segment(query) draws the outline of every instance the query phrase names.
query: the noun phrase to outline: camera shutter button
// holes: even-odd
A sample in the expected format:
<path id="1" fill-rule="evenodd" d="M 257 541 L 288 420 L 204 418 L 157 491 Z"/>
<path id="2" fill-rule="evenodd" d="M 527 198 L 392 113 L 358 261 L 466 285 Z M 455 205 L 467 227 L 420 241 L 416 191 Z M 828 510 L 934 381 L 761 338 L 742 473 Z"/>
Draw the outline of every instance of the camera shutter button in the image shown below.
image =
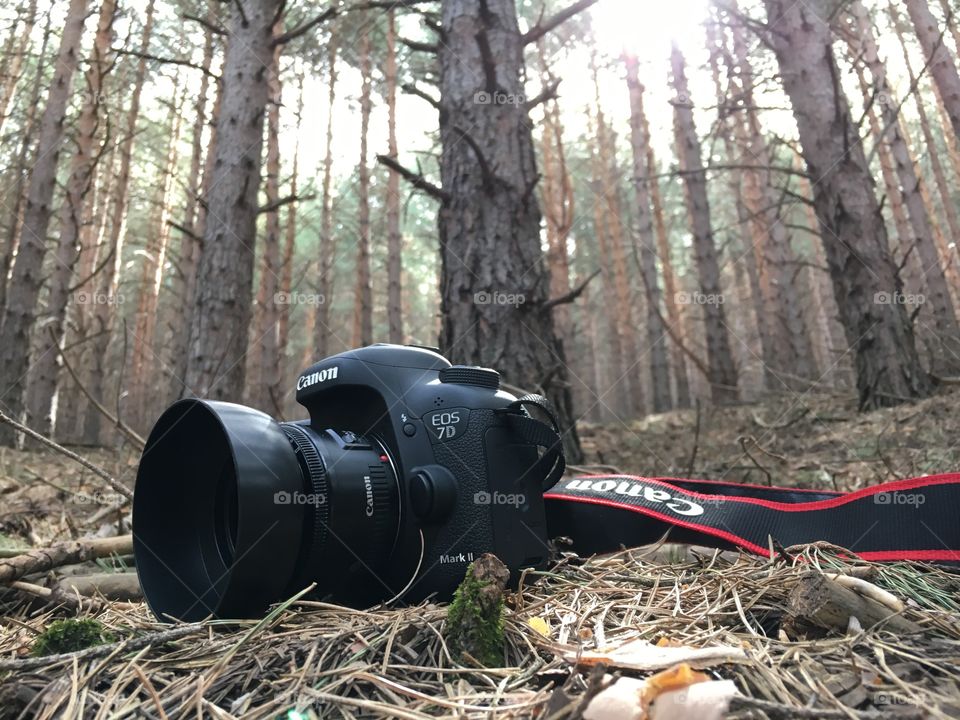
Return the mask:
<path id="1" fill-rule="evenodd" d="M 477 386 L 493 389 L 499 389 L 500 377 L 498 372 L 492 369 L 472 366 L 455 365 L 450 367 L 444 368 L 439 371 L 439 378 L 442 383 L 451 383 Z"/>
<path id="2" fill-rule="evenodd" d="M 456 480 L 447 469 L 441 466 L 433 465 L 414 468 L 409 484 L 409 496 L 413 513 L 423 522 L 437 522 L 446 518 L 450 513 L 456 501 L 457 489 Z"/>

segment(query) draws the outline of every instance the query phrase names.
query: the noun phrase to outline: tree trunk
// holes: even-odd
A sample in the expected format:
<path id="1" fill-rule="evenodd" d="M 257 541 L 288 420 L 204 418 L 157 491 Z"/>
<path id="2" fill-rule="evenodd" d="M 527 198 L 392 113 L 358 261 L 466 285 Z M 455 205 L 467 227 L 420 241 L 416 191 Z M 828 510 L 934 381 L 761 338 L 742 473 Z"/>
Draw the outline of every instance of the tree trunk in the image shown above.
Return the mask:
<path id="1" fill-rule="evenodd" d="M 321 205 L 321 217 L 318 250 L 317 304 L 314 315 L 314 348 L 309 348 L 303 363 L 308 364 L 331 354 L 330 339 L 332 335 L 330 326 L 330 304 L 332 300 L 333 284 L 333 263 L 335 255 L 335 245 L 332 230 L 333 211 L 331 189 L 333 154 L 333 120 L 337 78 L 336 65 L 338 48 L 335 39 L 328 45 L 328 109 L 325 154 L 323 166 Z"/>
<path id="2" fill-rule="evenodd" d="M 441 178 L 447 197 L 440 212 L 442 347 L 455 362 L 485 365 L 499 369 L 508 383 L 544 393 L 552 400 L 560 416 L 569 462 L 579 462 L 582 456 L 574 424 L 566 358 L 554 330 L 552 313 L 543 307 L 549 295 L 550 279 L 540 244 L 540 212 L 534 191 L 537 180 L 530 121 L 523 99 L 523 44 L 513 0 L 489 0 L 483 5 L 468 0 L 443 0 L 441 7 L 444 42 L 439 46 L 440 90 Z"/>
<path id="3" fill-rule="evenodd" d="M 742 298 L 750 297 L 750 306 L 738 301 L 739 315 L 752 316 L 751 330 L 755 333 L 743 336 L 750 356 L 740 368 L 741 378 L 747 388 L 760 387 L 760 382 L 751 383 L 747 378 L 748 368 L 758 361 L 763 387 L 769 390 L 779 388 L 781 384 L 774 370 L 778 361 L 773 348 L 773 336 L 760 282 L 758 256 L 764 244 L 757 223 L 752 221 L 751 215 L 744 202 L 745 168 L 728 173 L 727 185 L 734 202 L 734 222 L 738 246 L 730 246 L 737 260 L 732 263 L 736 276 L 738 292 Z M 740 72 L 727 45 L 725 36 L 717 30 L 723 27 L 718 10 L 716 18 L 705 23 L 709 54 L 709 62 L 718 105 L 717 131 L 722 141 L 726 160 L 732 166 L 738 164 L 740 152 L 736 151 L 734 124 L 736 117 L 730 109 L 740 94 L 740 90 L 732 85 Z M 722 82 L 720 69 L 721 57 L 726 65 L 728 78 L 726 85 Z M 736 4 L 730 10 L 736 11 Z"/>
<path id="4" fill-rule="evenodd" d="M 872 96 L 879 105 L 882 123 L 886 131 L 884 139 L 888 142 L 909 214 L 916 249 L 927 290 L 927 296 L 921 314 L 928 309 L 933 321 L 933 332 L 939 346 L 933 360 L 933 367 L 938 374 L 953 375 L 960 371 L 960 331 L 927 209 L 921 191 L 921 179 L 916 172 L 899 117 L 899 105 L 888 82 L 885 67 L 880 58 L 869 17 L 862 3 L 858 0 L 850 5 L 856 21 L 861 54 L 873 78 Z"/>
<path id="5" fill-rule="evenodd" d="M 400 198 L 399 175 L 392 171 L 388 173 L 386 196 L 387 244 L 387 297 L 388 332 L 389 342 L 400 343 L 404 342 L 402 295 L 402 267 L 400 217 Z M 392 9 L 388 12 L 387 27 L 387 47 L 386 70 L 388 118 L 388 155 L 397 159 L 396 116 L 397 69 L 395 15 Z"/>
<path id="6" fill-rule="evenodd" d="M 832 280 L 824 251 L 824 244 L 820 233 L 822 229 L 813 206 L 814 194 L 808 176 L 802 175 L 799 179 L 799 188 L 806 217 L 807 226 L 815 238 L 812 245 L 814 267 L 810 268 L 812 285 L 817 306 L 818 331 L 826 346 L 824 355 L 821 359 L 821 365 L 826 373 L 832 373 L 838 381 L 834 384 L 852 386 L 854 382 L 851 364 L 847 361 L 849 351 L 840 317 L 840 312 L 833 290 Z M 794 156 L 794 169 L 799 172 L 804 170 L 802 158 Z"/>
<path id="7" fill-rule="evenodd" d="M 667 351 L 667 335 L 660 309 L 661 295 L 656 263 L 656 253 L 649 187 L 651 175 L 655 174 L 655 169 L 647 166 L 647 149 L 651 141 L 646 132 L 643 99 L 644 86 L 639 82 L 637 58 L 626 55 L 626 79 L 629 93 L 631 113 L 630 121 L 633 164 L 633 183 L 635 190 L 635 206 L 637 213 L 637 238 L 639 265 L 647 302 L 647 349 L 650 353 L 651 382 L 653 409 L 656 413 L 665 412 L 672 407 L 669 366 Z"/>
<path id="8" fill-rule="evenodd" d="M 95 292 L 99 274 L 105 270 L 98 262 L 105 242 L 107 227 L 108 211 L 116 180 L 117 158 L 116 145 L 112 144 L 108 151 L 108 156 L 99 160 L 96 181 L 90 193 L 91 223 L 81 230 L 81 250 L 78 262 L 78 280 L 74 288 L 74 296 L 83 293 L 89 295 Z M 87 401 L 76 381 L 70 373 L 61 368 L 58 384 L 58 397 L 54 439 L 63 444 L 81 444 L 83 440 L 83 419 Z M 92 306 L 74 302 L 68 305 L 65 327 L 64 346 L 73 350 L 67 352 L 71 368 L 82 375 L 90 365 Z"/>
<path id="9" fill-rule="evenodd" d="M 214 171 L 208 197 L 203 246 L 198 273 L 196 302 L 193 308 L 186 385 L 195 395 L 217 399 L 235 398 L 244 391 L 246 339 L 251 316 L 251 296 L 264 117 L 264 110 L 269 99 L 268 74 L 261 59 L 271 57 L 273 52 L 273 26 L 280 0 L 247 0 L 233 11 L 222 76 L 223 94 L 217 126 L 217 139 L 214 149 Z"/>
<path id="10" fill-rule="evenodd" d="M 179 254 L 179 305 L 181 309 L 193 307 L 196 289 L 196 275 L 200 259 L 203 210 L 201 200 L 210 176 L 209 160 L 210 154 L 205 152 L 204 133 L 209 120 L 207 110 L 210 81 L 209 71 L 213 63 L 214 51 L 214 35 L 209 28 L 204 28 L 205 41 L 201 66 L 202 70 L 195 107 L 186 203 L 181 222 L 182 227 Z M 171 330 L 167 363 L 171 368 L 170 399 L 177 399 L 183 396 L 191 318 L 189 312 L 180 311 L 174 314 Z M 215 20 L 216 14 L 210 10 L 207 19 L 211 22 Z M 212 114 L 215 122 L 217 99 Z M 219 99 L 219 82 L 217 95 Z"/>
<path id="11" fill-rule="evenodd" d="M 29 363 L 31 332 L 35 323 L 39 296 L 43 278 L 42 267 L 47 248 L 47 237 L 57 176 L 59 154 L 64 135 L 67 104 L 71 94 L 74 76 L 79 60 L 79 46 L 90 0 L 71 0 L 66 17 L 52 83 L 40 122 L 36 161 L 31 174 L 19 243 L 0 326 L 0 385 L 7 414 L 19 420 L 24 408 L 24 379 Z M 0 445 L 13 446 L 17 436 L 9 425 L 0 426 Z"/>
<path id="12" fill-rule="evenodd" d="M 819 180 L 814 187 L 815 204 L 837 300 L 849 345 L 854 349 L 860 408 L 867 409 L 894 404 L 906 399 L 927 396 L 931 391 L 931 382 L 921 367 L 906 309 L 902 303 L 892 301 L 901 288 L 887 242 L 886 232 L 875 193 L 875 188 L 847 101 L 841 90 L 829 24 L 809 6 L 797 4 L 790 0 L 764 0 L 769 20 L 778 30 L 768 35 L 779 63 L 785 89 L 793 106 L 809 176 Z"/>
<path id="13" fill-rule="evenodd" d="M 289 376 L 287 361 L 290 323 L 293 307 L 290 303 L 279 307 L 280 313 L 278 321 L 278 363 L 283 372 L 275 373 L 277 384 L 272 391 L 272 397 L 277 398 L 278 412 L 282 415 L 285 411 L 285 403 L 280 400 L 286 396 L 283 390 L 283 384 Z M 285 242 L 282 262 L 281 283 L 282 292 L 289 296 L 293 289 L 293 264 L 296 241 L 298 200 L 287 205 L 287 214 L 285 228 Z M 296 112 L 295 142 L 290 180 L 290 197 L 296 197 L 299 189 L 299 165 L 300 135 L 302 124 L 305 76 L 301 69 L 297 75 L 298 93 Z M 299 372 L 299 367 L 292 372 Z"/>
<path id="14" fill-rule="evenodd" d="M 905 0 L 906 7 L 914 26 L 915 31 L 929 65 L 929 70 L 936 84 L 956 137 L 960 139 L 960 77 L 952 53 L 943 41 L 943 34 L 929 8 L 927 0 Z"/>
<path id="15" fill-rule="evenodd" d="M 856 69 L 859 78 L 865 104 L 869 105 L 867 115 L 871 133 L 877 148 L 877 154 L 886 193 L 886 200 L 891 209 L 897 236 L 898 259 L 906 258 L 897 264 L 903 266 L 903 274 L 905 285 L 910 292 L 917 294 L 925 293 L 925 285 L 919 271 L 919 265 L 914 247 L 913 234 L 901 190 L 894 169 L 895 164 L 890 152 L 889 144 L 882 139 L 882 129 L 871 101 L 871 93 L 862 68 L 858 65 Z"/>
<path id="16" fill-rule="evenodd" d="M 676 138 L 681 171 L 684 179 L 688 209 L 692 227 L 694 250 L 701 290 L 693 298 L 701 307 L 704 321 L 712 399 L 719 404 L 734 402 L 738 399 L 737 374 L 732 355 L 723 305 L 724 300 L 720 284 L 720 273 L 711 225 L 710 212 L 706 188 L 706 174 L 703 167 L 700 147 L 693 116 L 693 107 L 686 78 L 685 61 L 678 47 L 674 44 L 672 55 L 673 82 L 676 95 L 673 101 Z"/>
<path id="17" fill-rule="evenodd" d="M 779 195 L 772 178 L 773 161 L 760 123 L 753 91 L 755 80 L 742 28 L 735 26 L 733 30 L 733 43 L 739 73 L 741 112 L 736 119 L 736 132 L 740 139 L 742 164 L 748 168 L 743 171 L 745 201 L 762 240 L 758 259 L 761 283 L 768 309 L 768 318 L 772 336 L 776 368 L 786 372 L 779 376 L 779 382 L 789 387 L 802 390 L 809 386 L 803 380 L 817 380 L 819 374 L 809 332 L 804 315 L 804 303 L 801 298 L 796 280 L 798 273 L 797 258 L 792 247 L 792 239 L 781 216 Z"/>
<path id="18" fill-rule="evenodd" d="M 266 149 L 264 195 L 267 206 L 273 208 L 266 212 L 265 227 L 262 243 L 259 283 L 254 310 L 253 331 L 249 338 L 246 398 L 250 405 L 268 413 L 276 413 L 279 399 L 271 396 L 279 387 L 279 358 L 278 327 L 281 308 L 278 299 L 278 293 L 288 291 L 281 284 L 281 237 L 280 208 L 275 206 L 280 198 L 281 153 L 280 148 L 280 110 L 282 102 L 282 86 L 280 78 L 280 65 L 281 47 L 273 48 L 271 63 L 268 70 L 269 99 L 266 112 Z M 279 34 L 280 24 L 274 27 L 275 35 Z"/>
<path id="19" fill-rule="evenodd" d="M 594 81 L 596 88 L 596 160 L 598 164 L 595 169 L 596 187 L 594 191 L 596 216 L 606 231 L 607 245 L 603 255 L 613 279 L 613 303 L 607 307 L 614 310 L 610 315 L 618 339 L 621 367 L 609 391 L 624 401 L 622 419 L 645 414 L 644 395 L 638 366 L 642 360 L 637 348 L 636 329 L 633 310 L 635 305 L 627 271 L 625 240 L 621 218 L 622 210 L 619 193 L 620 179 L 616 159 L 616 140 L 611 127 L 607 123 L 601 107 L 596 71 L 594 66 Z"/>
<path id="20" fill-rule="evenodd" d="M 649 186 L 658 254 L 664 279 L 665 302 L 667 310 L 667 320 L 675 335 L 682 340 L 685 336 L 683 319 L 678 303 L 678 289 L 664 213 L 662 197 L 659 180 L 656 176 L 657 165 L 652 144 L 647 147 L 647 165 L 652 174 Z M 676 399 L 676 407 L 683 409 L 692 405 L 685 353 L 677 342 L 672 342 L 673 375 L 675 379 Z M 645 113 L 641 118 L 645 136 L 651 137 L 647 118 Z"/>
<path id="21" fill-rule="evenodd" d="M 956 269 L 958 249 L 955 243 L 960 242 L 960 215 L 953 200 L 946 171 L 941 161 L 939 149 L 934 137 L 932 126 L 920 88 L 918 79 L 915 74 L 905 40 L 898 19 L 894 16 L 893 25 L 899 39 L 905 64 L 912 87 L 916 87 L 914 99 L 927 152 L 926 156 L 930 163 L 952 240 L 953 246 L 948 252 L 950 267 Z M 960 168 L 958 168 L 958 177 L 960 177 Z"/>
<path id="22" fill-rule="evenodd" d="M 372 89 L 372 69 L 370 27 L 365 23 L 361 31 L 360 46 L 361 95 L 360 102 L 361 117 L 360 136 L 360 157 L 358 171 L 358 230 L 356 262 L 356 281 L 354 301 L 354 319 L 352 341 L 353 346 L 364 346 L 372 343 L 372 321 L 373 311 L 370 257 L 370 222 L 369 189 L 370 172 L 367 159 L 369 124 L 372 105 L 371 95 Z"/>
<path id="23" fill-rule="evenodd" d="M 104 80 L 112 65 L 113 24 L 116 8 L 115 0 L 102 0 L 94 42 L 85 76 L 86 90 L 76 127 L 76 151 L 71 160 L 64 201 L 59 215 L 60 233 L 49 288 L 46 331 L 39 339 L 39 353 L 33 366 L 27 391 L 27 411 L 28 425 L 41 434 L 50 435 L 53 422 L 51 412 L 57 389 L 59 358 L 58 346 L 63 338 L 63 330 L 70 290 L 75 278 L 74 270 L 81 248 L 81 232 L 92 220 L 89 201 L 97 164 L 102 152 L 98 139 L 101 124 L 100 107 L 104 89 Z M 76 295 L 76 301 L 81 302 L 90 296 Z"/>
<path id="24" fill-rule="evenodd" d="M 46 67 L 48 46 L 51 34 L 51 13 L 47 12 L 42 42 L 33 77 L 30 100 L 27 105 L 14 170 L 15 180 L 11 193 L 13 197 L 13 206 L 8 213 L 9 221 L 3 251 L 0 255 L 0 325 L 2 325 L 2 316 L 6 303 L 10 269 L 18 248 L 19 234 L 23 218 L 23 207 L 26 202 L 25 192 L 31 161 L 31 152 L 41 87 Z M 4 398 L 0 394 L 0 402 Z"/>
<path id="25" fill-rule="evenodd" d="M 113 193 L 109 206 L 109 234 L 101 246 L 100 254 L 107 265 L 100 274 L 96 293 L 98 297 L 109 298 L 115 297 L 119 272 L 121 267 L 127 205 L 134 142 L 147 66 L 145 58 L 141 57 L 137 64 L 121 142 L 119 146 L 119 168 Z M 100 302 L 93 305 L 93 332 L 96 336 L 92 344 L 87 386 L 92 396 L 102 402 L 104 395 L 104 381 L 107 375 L 106 356 L 110 341 L 115 303 Z M 83 440 L 86 445 L 100 443 L 101 413 L 93 404 L 87 404 L 83 427 Z M 148 53 L 154 22 L 155 0 L 150 0 L 147 4 L 139 48 L 140 55 Z"/>
<path id="26" fill-rule="evenodd" d="M 570 260 L 567 245 L 574 220 L 574 197 L 573 186 L 567 165 L 559 103 L 555 98 L 545 101 L 541 140 L 542 182 L 540 192 L 546 226 L 548 248 L 547 259 L 551 274 L 550 297 L 562 297 L 571 291 L 570 276 Z M 560 341 L 568 345 L 573 339 L 573 319 L 570 305 L 566 303 L 554 307 L 553 311 L 554 321 Z M 541 83 L 546 88 L 556 81 L 547 64 L 545 44 L 542 39 L 538 43 L 538 54 Z"/>
<path id="27" fill-rule="evenodd" d="M 631 413 L 629 394 L 619 387 L 625 375 L 626 361 L 618 319 L 620 310 L 613 270 L 614 262 L 611 257 L 611 238 L 604 218 L 606 210 L 603 203 L 602 160 L 599 138 L 602 133 L 599 127 L 603 117 L 598 113 L 595 127 L 592 119 L 588 119 L 589 125 L 588 135 L 599 140 L 590 144 L 591 171 L 590 190 L 595 199 L 592 203 L 593 227 L 602 282 L 601 295 L 602 321 L 597 324 L 606 336 L 607 353 L 600 354 L 597 358 L 603 383 L 594 388 L 594 398 L 601 406 L 610 420 L 629 417 Z"/>
<path id="28" fill-rule="evenodd" d="M 31 35 L 36 22 L 37 6 L 37 0 L 31 0 L 25 11 L 26 17 L 23 27 L 19 26 L 20 17 L 19 13 L 12 27 L 4 48 L 4 56 L 9 59 L 0 76 L 5 79 L 0 89 L 0 136 L 8 115 L 7 113 L 20 77 L 23 61 L 27 55 Z"/>
<path id="29" fill-rule="evenodd" d="M 172 186 L 179 157 L 178 151 L 186 92 L 178 100 L 171 102 L 168 123 L 170 134 L 166 156 L 159 180 L 150 227 L 155 228 L 147 240 L 139 287 L 139 294 L 135 328 L 131 338 L 132 350 L 130 373 L 130 421 L 136 429 L 146 432 L 156 418 L 159 409 L 155 401 L 157 388 L 153 380 L 159 350 L 156 338 L 157 316 L 166 260 L 170 230 L 169 223 Z M 174 97 L 180 80 L 178 75 L 174 82 Z"/>

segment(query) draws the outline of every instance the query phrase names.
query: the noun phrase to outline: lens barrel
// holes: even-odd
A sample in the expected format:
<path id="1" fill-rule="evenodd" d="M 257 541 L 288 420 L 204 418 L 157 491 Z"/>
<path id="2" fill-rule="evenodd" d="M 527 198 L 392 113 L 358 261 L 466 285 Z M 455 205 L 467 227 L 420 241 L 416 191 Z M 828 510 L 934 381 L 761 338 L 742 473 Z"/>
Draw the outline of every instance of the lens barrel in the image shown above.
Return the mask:
<path id="1" fill-rule="evenodd" d="M 316 581 L 319 594 L 350 589 L 343 587 L 358 571 L 373 579 L 395 544 L 400 512 L 397 480 L 388 454 L 378 442 L 346 432 L 317 431 L 305 424 L 278 422 L 253 408 L 223 402 L 189 399 L 172 404 L 160 417 L 149 436 L 140 462 L 133 503 L 134 552 L 140 583 L 149 606 L 159 618 L 193 621 L 206 617 L 237 618 L 261 616 L 267 606 Z"/>

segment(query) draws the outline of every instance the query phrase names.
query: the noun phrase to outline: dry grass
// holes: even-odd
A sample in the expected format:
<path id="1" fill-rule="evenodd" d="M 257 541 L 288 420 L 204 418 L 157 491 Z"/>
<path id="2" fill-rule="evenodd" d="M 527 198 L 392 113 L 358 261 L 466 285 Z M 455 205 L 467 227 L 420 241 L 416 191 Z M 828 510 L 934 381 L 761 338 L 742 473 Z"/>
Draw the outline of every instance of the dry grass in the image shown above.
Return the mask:
<path id="1" fill-rule="evenodd" d="M 142 605 L 123 612 L 109 607 L 95 615 L 120 641 L 78 653 L 38 659 L 23 656 L 55 613 L 31 611 L 26 604 L 4 618 L 0 647 L 0 673 L 4 674 L 0 711 L 12 717 L 296 717 L 292 710 L 305 717 L 575 717 L 596 678 L 562 658 L 566 652 L 612 645 L 638 637 L 654 641 L 664 638 L 698 647 L 727 644 L 745 648 L 747 660 L 711 668 L 715 676 L 734 680 L 747 699 L 739 704 L 739 717 L 794 717 L 808 709 L 813 717 L 953 717 L 960 709 L 960 620 L 953 609 L 960 578 L 941 570 L 909 564 L 874 567 L 858 561 L 855 568 L 818 548 L 806 547 L 788 563 L 728 555 L 706 555 L 678 563 L 664 563 L 634 551 L 586 562 L 569 557 L 550 573 L 527 573 L 521 590 L 508 599 L 506 667 L 487 670 L 453 662 L 443 640 L 445 609 L 437 606 L 359 611 L 303 600 L 282 604 L 260 623 L 202 623 L 172 628 L 157 624 Z M 919 634 L 899 637 L 880 628 L 817 639 L 784 636 L 781 621 L 788 594 L 799 577 L 813 567 L 871 577 L 908 602 L 903 616 L 923 626 Z M 548 620 L 549 638 L 533 630 L 526 621 L 535 616 Z"/>

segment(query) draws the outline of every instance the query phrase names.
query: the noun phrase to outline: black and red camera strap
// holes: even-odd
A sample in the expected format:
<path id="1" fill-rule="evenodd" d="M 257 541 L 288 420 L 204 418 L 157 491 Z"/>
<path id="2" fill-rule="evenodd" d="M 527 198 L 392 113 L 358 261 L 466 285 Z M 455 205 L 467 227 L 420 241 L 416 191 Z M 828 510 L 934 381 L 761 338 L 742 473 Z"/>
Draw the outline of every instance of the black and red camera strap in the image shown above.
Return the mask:
<path id="1" fill-rule="evenodd" d="M 784 547 L 820 541 L 836 544 L 869 561 L 906 560 L 960 562 L 960 472 L 891 482 L 848 493 L 760 486 L 726 482 L 619 475 L 604 475 L 563 478 L 545 497 L 550 537 L 565 536 L 572 539 L 574 549 L 581 554 L 600 553 L 657 542 L 669 531 L 668 540 L 724 548 L 737 547 L 768 557 L 772 539 Z"/>

